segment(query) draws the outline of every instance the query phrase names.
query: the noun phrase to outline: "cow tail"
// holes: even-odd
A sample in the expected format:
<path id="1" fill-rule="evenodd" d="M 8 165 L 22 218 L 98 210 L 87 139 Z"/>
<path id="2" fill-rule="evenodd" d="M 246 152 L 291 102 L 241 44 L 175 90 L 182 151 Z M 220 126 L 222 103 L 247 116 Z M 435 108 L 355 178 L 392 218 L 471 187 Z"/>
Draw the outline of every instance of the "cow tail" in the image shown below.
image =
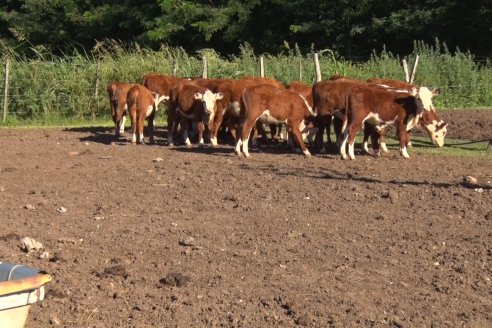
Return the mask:
<path id="1" fill-rule="evenodd" d="M 350 106 L 350 99 L 351 89 L 353 88 L 350 88 L 347 93 L 345 99 L 345 109 L 343 117 L 343 123 L 341 131 L 342 136 L 346 133 L 348 122 L 348 118 Z"/>

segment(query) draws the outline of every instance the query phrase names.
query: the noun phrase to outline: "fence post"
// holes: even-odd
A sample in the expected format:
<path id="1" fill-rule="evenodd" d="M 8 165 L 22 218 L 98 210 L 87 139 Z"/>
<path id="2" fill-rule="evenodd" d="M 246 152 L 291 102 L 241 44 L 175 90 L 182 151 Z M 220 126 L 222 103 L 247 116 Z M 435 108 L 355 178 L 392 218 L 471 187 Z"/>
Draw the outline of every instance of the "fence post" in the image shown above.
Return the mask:
<path id="1" fill-rule="evenodd" d="M 206 56 L 204 56 L 202 57 L 203 69 L 202 74 L 202 78 L 208 78 L 208 66 Z"/>
<path id="2" fill-rule="evenodd" d="M 419 55 L 416 55 L 415 61 L 413 67 L 411 76 L 410 81 L 409 83 L 413 84 L 414 82 L 415 77 L 418 63 L 419 59 Z"/>
<path id="3" fill-rule="evenodd" d="M 259 63 L 260 77 L 264 78 L 263 77 L 265 76 L 264 67 L 264 58 L 262 54 L 259 58 Z"/>
<path id="4" fill-rule="evenodd" d="M 100 81 L 100 63 L 98 60 L 96 68 L 96 77 L 95 84 L 94 97 L 96 101 L 96 108 L 95 112 L 93 108 L 92 112 L 92 119 L 95 120 L 96 116 L 96 112 L 100 111 L 99 110 L 98 92 Z"/>
<path id="5" fill-rule="evenodd" d="M 299 61 L 299 81 L 302 81 L 302 58 L 300 58 Z"/>
<path id="6" fill-rule="evenodd" d="M 409 78 L 408 66 L 407 63 L 406 58 L 405 56 L 402 60 L 402 64 L 404 72 L 405 78 L 405 82 L 409 83 L 410 79 Z"/>
<path id="7" fill-rule="evenodd" d="M 174 58 L 173 63 L 173 67 L 172 76 L 176 76 L 178 69 L 178 58 L 176 58 L 178 57 Z"/>
<path id="8" fill-rule="evenodd" d="M 8 106 L 8 92 L 9 72 L 9 60 L 7 57 L 5 64 L 5 71 L 4 90 L 3 109 L 2 123 L 4 123 L 6 121 Z"/>
<path id="9" fill-rule="evenodd" d="M 316 78 L 316 82 L 322 81 L 321 80 L 321 73 L 319 61 L 318 54 L 317 52 L 314 52 L 313 57 L 315 66 Z"/>

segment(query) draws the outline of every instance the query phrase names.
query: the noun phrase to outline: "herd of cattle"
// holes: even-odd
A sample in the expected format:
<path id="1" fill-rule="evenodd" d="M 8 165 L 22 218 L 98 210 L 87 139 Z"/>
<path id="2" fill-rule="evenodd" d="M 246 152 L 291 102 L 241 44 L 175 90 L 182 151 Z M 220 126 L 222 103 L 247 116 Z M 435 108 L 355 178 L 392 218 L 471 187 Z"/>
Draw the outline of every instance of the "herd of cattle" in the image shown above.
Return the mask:
<path id="1" fill-rule="evenodd" d="M 127 111 L 131 121 L 131 143 L 144 142 L 144 121 L 148 122 L 149 140 L 154 141 L 154 121 L 159 103 L 164 102 L 167 109 L 168 144 L 172 146 L 179 135 L 187 146 L 191 145 L 189 129 L 196 126 L 199 144 L 204 144 L 204 133 L 208 129 L 211 145 L 218 145 L 218 131 L 225 128 L 235 140 L 235 150 L 238 156 L 249 157 L 248 144 L 255 141 L 257 133 L 264 133 L 264 124 L 268 124 L 272 133 L 283 124 L 287 127 L 289 145 L 298 147 L 306 157 L 312 156 L 303 141 L 307 136 L 315 134 L 314 143 L 315 152 L 326 152 L 323 141 L 325 130 L 330 145 L 330 127 L 333 121 L 336 138 L 336 146 L 343 159 L 349 158 L 354 160 L 354 146 L 356 135 L 360 130 L 364 131 L 363 148 L 369 154 L 368 141 L 370 137 L 374 153 L 387 152 L 385 137 L 386 128 L 390 125 L 396 126 L 401 156 L 409 158 L 407 148 L 410 144 L 409 130 L 420 125 L 428 134 L 433 143 L 439 147 L 443 146 L 447 125 L 438 116 L 432 104 L 432 98 L 440 91 L 395 80 L 371 79 L 363 81 L 341 76 L 333 76 L 329 79 L 309 85 L 294 80 L 287 86 L 271 78 L 246 77 L 238 79 L 223 79 L 185 78 L 149 73 L 144 76 L 141 84 L 114 82 L 107 86 L 116 135 L 123 134 Z"/>

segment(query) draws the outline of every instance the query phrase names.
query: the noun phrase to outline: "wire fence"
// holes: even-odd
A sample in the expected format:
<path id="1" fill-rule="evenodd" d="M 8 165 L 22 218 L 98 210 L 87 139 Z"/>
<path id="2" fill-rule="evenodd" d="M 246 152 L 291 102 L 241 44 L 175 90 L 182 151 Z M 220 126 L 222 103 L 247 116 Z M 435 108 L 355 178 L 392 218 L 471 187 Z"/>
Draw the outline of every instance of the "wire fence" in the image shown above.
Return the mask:
<path id="1" fill-rule="evenodd" d="M 243 53 L 241 57 L 224 59 L 212 52 L 191 56 L 181 53 L 170 55 L 165 52 L 102 58 L 98 60 L 79 58 L 49 62 L 39 61 L 11 61 L 8 73 L 6 67 L 0 75 L 4 91 L 2 99 L 4 117 L 20 120 L 30 119 L 41 120 L 54 117 L 91 118 L 109 116 L 109 104 L 105 88 L 112 81 L 139 83 L 146 73 L 157 72 L 165 75 L 192 76 L 203 76 L 203 57 L 208 58 L 208 76 L 212 78 L 237 78 L 243 76 L 260 76 L 259 57 L 251 53 Z M 436 98 L 434 103 L 437 108 L 489 108 L 492 104 L 492 65 L 475 65 L 476 58 L 452 55 L 434 57 L 424 53 L 420 60 L 415 80 L 416 84 L 440 88 L 443 94 Z M 319 56 L 320 75 L 325 79 L 333 75 L 341 75 L 364 80 L 375 77 L 405 80 L 400 58 L 383 54 L 369 58 L 364 62 L 353 62 L 336 58 L 331 52 L 327 51 Z M 316 67 L 312 54 L 292 56 L 263 56 L 265 74 L 287 84 L 293 80 L 300 80 L 308 84 L 316 80 Z M 489 63 L 488 58 L 477 59 Z M 409 61 L 416 56 L 409 56 Z"/>

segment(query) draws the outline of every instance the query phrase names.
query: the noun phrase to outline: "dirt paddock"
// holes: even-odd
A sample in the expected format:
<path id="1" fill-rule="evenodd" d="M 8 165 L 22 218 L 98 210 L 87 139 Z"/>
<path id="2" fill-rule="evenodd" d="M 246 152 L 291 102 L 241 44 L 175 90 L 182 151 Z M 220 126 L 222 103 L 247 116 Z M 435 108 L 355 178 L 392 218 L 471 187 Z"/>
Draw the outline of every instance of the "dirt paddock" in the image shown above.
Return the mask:
<path id="1" fill-rule="evenodd" d="M 253 151 L 251 159 L 237 159 L 230 145 L 216 147 L 168 148 L 159 137 L 156 144 L 131 146 L 125 139 L 114 140 L 111 128 L 74 128 L 70 129 L 0 129 L 0 251 L 2 261 L 22 264 L 44 270 L 52 275 L 44 302 L 32 305 L 27 327 L 439 327 L 492 327 L 492 157 L 456 157 L 418 152 L 418 148 L 410 149 L 411 160 L 402 159 L 394 147 L 388 155 L 378 158 L 359 154 L 355 161 L 343 161 L 335 154 L 313 156 L 310 160 L 284 149 Z M 492 111 L 451 111 L 441 114 L 450 123 L 448 136 L 468 140 L 492 139 Z M 20 239 L 27 236 L 39 241 L 44 248 L 27 253 L 20 249 Z M 462 185 L 465 175 L 474 176 L 480 185 L 476 188 Z"/>

